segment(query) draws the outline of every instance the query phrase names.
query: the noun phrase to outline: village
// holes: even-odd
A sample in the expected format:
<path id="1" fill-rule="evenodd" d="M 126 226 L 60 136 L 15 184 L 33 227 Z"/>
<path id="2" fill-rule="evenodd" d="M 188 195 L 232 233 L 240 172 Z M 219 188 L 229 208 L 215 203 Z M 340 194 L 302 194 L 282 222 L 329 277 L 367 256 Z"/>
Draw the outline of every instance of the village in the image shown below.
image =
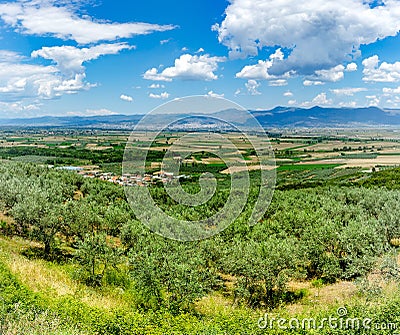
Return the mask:
<path id="1" fill-rule="evenodd" d="M 185 179 L 191 177 L 187 175 L 174 175 L 174 173 L 161 170 L 153 173 L 153 174 L 148 173 L 142 174 L 133 174 L 127 173 L 120 175 L 110 172 L 105 172 L 101 171 L 99 166 L 64 166 L 62 167 L 57 167 L 57 169 L 67 170 L 72 171 L 76 171 L 80 175 L 81 175 L 85 178 L 95 178 L 123 186 L 146 186 L 159 183 L 160 182 L 165 183 L 169 183 L 175 180 Z"/>

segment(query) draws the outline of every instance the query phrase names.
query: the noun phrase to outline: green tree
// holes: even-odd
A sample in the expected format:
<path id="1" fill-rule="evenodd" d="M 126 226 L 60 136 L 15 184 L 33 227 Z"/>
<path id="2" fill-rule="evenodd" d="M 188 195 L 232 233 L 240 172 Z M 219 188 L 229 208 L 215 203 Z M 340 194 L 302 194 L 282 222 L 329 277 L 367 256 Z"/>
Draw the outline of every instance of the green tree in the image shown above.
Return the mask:
<path id="1" fill-rule="evenodd" d="M 109 268 L 116 268 L 120 261 L 121 257 L 121 251 L 115 245 L 108 241 L 105 233 L 94 233 L 92 234 L 86 234 L 83 240 L 78 241 L 77 245 L 77 249 L 74 256 L 76 261 L 81 267 L 78 272 L 79 278 L 89 285 L 94 286 L 101 286 L 103 278 Z"/>
<path id="2" fill-rule="evenodd" d="M 194 302 L 208 293 L 216 283 L 216 276 L 207 266 L 207 262 L 200 252 L 197 243 L 185 244 L 178 242 L 167 240 L 152 234 L 150 235 L 143 235 L 129 252 L 129 257 L 131 273 L 135 286 L 137 294 L 141 299 L 139 302 L 139 306 L 145 309 L 157 309 L 163 307 L 175 314 L 190 310 Z"/>

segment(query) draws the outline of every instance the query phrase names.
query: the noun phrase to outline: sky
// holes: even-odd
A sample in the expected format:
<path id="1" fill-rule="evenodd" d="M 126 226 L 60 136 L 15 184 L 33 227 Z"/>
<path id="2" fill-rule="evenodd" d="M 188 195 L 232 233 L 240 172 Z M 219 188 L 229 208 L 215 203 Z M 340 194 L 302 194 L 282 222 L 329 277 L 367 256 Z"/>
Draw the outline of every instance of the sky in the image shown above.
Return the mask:
<path id="1" fill-rule="evenodd" d="M 206 95 L 227 98 L 247 109 L 258 110 L 270 109 L 276 106 L 311 107 L 354 107 L 377 106 L 383 108 L 400 108 L 400 0 L 229 0 L 204 0 L 200 1 L 162 0 L 131 1 L 113 0 L 32 0 L 0 1 L 0 118 L 20 117 L 124 114 L 145 114 L 165 102 L 189 95 Z"/>

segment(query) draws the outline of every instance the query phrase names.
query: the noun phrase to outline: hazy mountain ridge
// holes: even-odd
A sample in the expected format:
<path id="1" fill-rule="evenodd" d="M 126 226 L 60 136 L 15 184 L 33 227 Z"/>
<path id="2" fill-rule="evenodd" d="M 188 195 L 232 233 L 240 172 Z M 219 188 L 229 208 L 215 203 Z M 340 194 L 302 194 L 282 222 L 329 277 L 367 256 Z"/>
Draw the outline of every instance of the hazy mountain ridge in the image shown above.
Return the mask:
<path id="1" fill-rule="evenodd" d="M 270 110 L 262 110 L 250 111 L 256 118 L 262 126 L 266 128 L 273 127 L 343 127 L 400 126 L 400 110 L 396 109 L 381 109 L 377 107 L 351 108 L 333 108 L 315 107 L 309 108 L 287 107 L 278 106 Z M 0 127 L 49 127 L 72 128 L 109 128 L 113 129 L 124 128 L 130 128 L 139 122 L 143 115 L 120 115 L 90 116 L 47 116 L 31 118 L 0 119 Z M 235 112 L 232 110 L 218 112 L 212 115 L 219 118 L 224 119 L 227 114 Z M 154 118 L 159 118 L 160 123 L 162 123 L 163 115 L 158 115 Z M 172 115 L 166 115 L 165 118 L 170 119 Z M 190 119 L 186 122 L 190 123 Z M 231 117 L 228 118 L 235 120 Z"/>
<path id="2" fill-rule="evenodd" d="M 284 107 L 277 107 L 271 110 L 263 111 L 252 111 L 252 113 L 264 127 L 272 126 L 283 127 L 344 127 L 367 126 L 393 126 L 400 125 L 400 115 L 398 110 L 384 110 L 377 107 L 353 108 L 325 108 L 316 106 L 308 109 L 304 108 Z"/>

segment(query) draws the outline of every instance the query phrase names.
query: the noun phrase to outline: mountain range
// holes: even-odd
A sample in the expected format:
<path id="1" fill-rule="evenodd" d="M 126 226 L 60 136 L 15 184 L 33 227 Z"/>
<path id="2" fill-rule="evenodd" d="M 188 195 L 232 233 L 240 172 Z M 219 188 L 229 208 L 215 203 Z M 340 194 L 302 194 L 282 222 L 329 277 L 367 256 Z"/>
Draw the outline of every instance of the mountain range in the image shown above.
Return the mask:
<path id="1" fill-rule="evenodd" d="M 312 128 L 321 128 L 326 127 L 331 128 L 346 127 L 351 128 L 383 126 L 396 127 L 400 127 L 400 110 L 392 109 L 381 109 L 377 107 L 353 108 L 326 108 L 317 106 L 310 108 L 286 107 L 276 107 L 270 110 L 255 110 L 250 112 L 259 122 L 265 129 L 272 128 L 299 127 Z M 47 116 L 31 118 L 0 119 L 0 127 L 12 127 L 29 128 L 38 127 L 79 128 L 118 129 L 131 129 L 140 121 L 143 115 L 116 115 L 94 116 Z M 224 120 L 224 116 L 235 113 L 235 110 L 224 110 L 211 115 L 207 115 L 207 117 L 214 116 Z M 158 115 L 153 118 L 162 124 L 163 116 L 167 122 L 171 117 L 171 115 Z M 186 122 L 191 123 L 190 118 Z M 198 124 L 198 118 L 195 123 Z"/>

